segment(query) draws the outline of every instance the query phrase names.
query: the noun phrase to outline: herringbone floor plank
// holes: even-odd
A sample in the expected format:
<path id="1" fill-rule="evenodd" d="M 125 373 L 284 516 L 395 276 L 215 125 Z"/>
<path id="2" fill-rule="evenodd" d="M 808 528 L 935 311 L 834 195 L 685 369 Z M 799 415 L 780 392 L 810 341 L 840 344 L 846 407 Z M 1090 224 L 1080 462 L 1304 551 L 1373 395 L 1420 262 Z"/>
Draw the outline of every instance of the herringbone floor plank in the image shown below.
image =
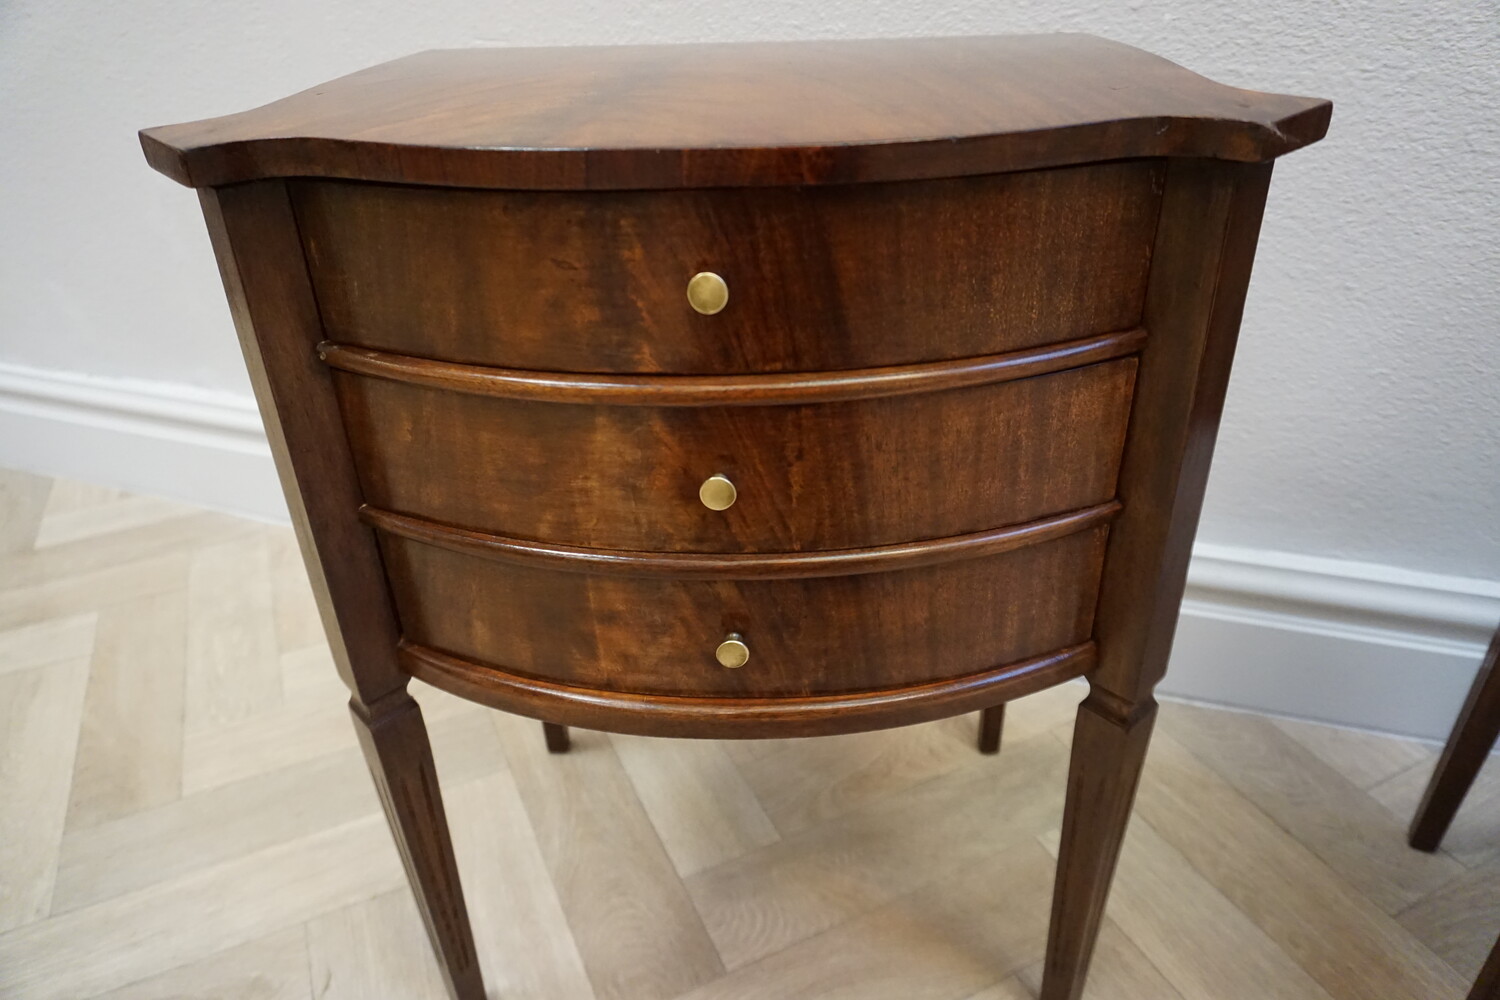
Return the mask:
<path id="1" fill-rule="evenodd" d="M 78 1000 L 441 1000 L 440 981 L 365 770 L 291 532 L 100 487 L 0 470 L 0 998 Z M 425 709 L 490 994 L 508 1000 L 744 1000 L 750 998 L 1025 1000 L 1038 992 L 1072 714 L 1082 689 L 1067 685 L 1011 705 L 1000 757 L 976 753 L 974 717 L 899 730 L 817 740 L 678 742 L 578 733 L 569 756 L 547 755 L 536 723 L 501 716 L 414 683 Z M 1089 1000 L 1457 1000 L 1500 928 L 1500 767 L 1487 767 L 1440 855 L 1407 851 L 1402 832 L 1436 758 L 1431 745 L 1199 707 L 1167 705 L 1152 749 L 1090 982 Z"/>
<path id="2" fill-rule="evenodd" d="M 1358 891 L 1391 914 L 1426 896 L 1463 870 L 1461 864 L 1446 855 L 1415 852 L 1385 827 L 1387 812 L 1317 756 L 1287 737 L 1269 720 L 1244 715 L 1225 726 L 1222 712 L 1185 705 L 1164 710 L 1159 728 L 1218 773 L 1245 798 L 1307 846 Z"/>

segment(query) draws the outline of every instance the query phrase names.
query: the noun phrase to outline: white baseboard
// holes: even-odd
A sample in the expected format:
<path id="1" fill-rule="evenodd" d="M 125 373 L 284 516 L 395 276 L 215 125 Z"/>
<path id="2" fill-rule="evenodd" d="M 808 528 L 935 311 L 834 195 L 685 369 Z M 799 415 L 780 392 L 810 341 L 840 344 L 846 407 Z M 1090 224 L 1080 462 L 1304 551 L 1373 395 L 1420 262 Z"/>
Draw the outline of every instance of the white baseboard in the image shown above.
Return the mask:
<path id="1" fill-rule="evenodd" d="M 1446 739 L 1500 616 L 1500 583 L 1416 572 L 1394 567 L 1200 543 L 1195 546 L 1186 595 L 1163 693 L 1219 704 L 1437 740 Z"/>
<path id="2" fill-rule="evenodd" d="M 0 466 L 84 481 L 177 500 L 261 520 L 287 522 L 288 515 L 257 408 L 250 396 L 202 390 L 175 384 L 124 379 L 108 379 L 0 364 Z"/>
<path id="3" fill-rule="evenodd" d="M 1433 575 L 1384 566 L 1201 543 L 1195 547 L 1188 592 L 1163 693 L 1254 710 L 1437 739 L 1445 738 L 1500 614 L 1500 583 Z M 269 521 L 288 520 L 256 407 L 249 397 L 160 383 L 108 379 L 0 365 L 0 465 L 120 487 Z"/>

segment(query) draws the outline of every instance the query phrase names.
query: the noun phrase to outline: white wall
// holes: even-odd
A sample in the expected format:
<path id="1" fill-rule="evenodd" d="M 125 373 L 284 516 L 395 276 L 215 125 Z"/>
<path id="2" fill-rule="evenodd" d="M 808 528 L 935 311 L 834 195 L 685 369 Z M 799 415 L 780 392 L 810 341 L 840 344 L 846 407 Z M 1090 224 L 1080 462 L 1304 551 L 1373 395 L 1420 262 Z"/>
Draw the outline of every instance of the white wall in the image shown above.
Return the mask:
<path id="1" fill-rule="evenodd" d="M 240 110 L 384 59 L 426 47 L 919 35 L 1085 30 L 1141 45 L 1230 84 L 1333 98 L 1331 137 L 1278 165 L 1201 537 L 1251 567 L 1324 557 L 1312 579 L 1388 579 L 1463 601 L 1431 619 L 1450 660 L 1427 715 L 1438 718 L 1457 697 L 1493 596 L 1500 571 L 1500 395 L 1495 382 L 1500 323 L 1500 130 L 1492 105 L 1500 88 L 1500 19 L 1491 3 L 1467 1 L 1313 4 L 1300 0 L 861 2 L 792 3 L 787 0 L 410 4 L 265 0 L 91 4 L 0 0 L 0 461 L 247 509 L 265 509 L 275 491 L 244 400 L 248 391 L 194 197 L 145 167 L 134 136 L 137 128 Z M 149 448 L 110 444 L 122 420 Z M 90 388 L 102 391 L 106 404 L 90 407 Z"/>

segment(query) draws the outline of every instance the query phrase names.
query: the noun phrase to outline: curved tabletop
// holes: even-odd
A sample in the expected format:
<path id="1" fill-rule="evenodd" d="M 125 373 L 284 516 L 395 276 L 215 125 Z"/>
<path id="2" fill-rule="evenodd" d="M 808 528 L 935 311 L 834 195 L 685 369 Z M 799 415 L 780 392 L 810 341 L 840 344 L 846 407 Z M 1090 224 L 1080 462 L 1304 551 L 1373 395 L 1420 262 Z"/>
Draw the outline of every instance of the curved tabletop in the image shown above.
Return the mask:
<path id="1" fill-rule="evenodd" d="M 269 177 L 318 176 L 401 183 L 520 189 L 620 189 L 840 183 L 981 174 L 1128 157 L 1177 156 L 1247 161 L 1268 160 L 1323 137 L 1332 107 L 1327 101 L 1228 88 L 1139 49 L 1083 34 L 887 40 L 428 51 L 364 70 L 249 112 L 142 131 L 140 140 L 153 167 L 188 186 L 215 186 Z"/>

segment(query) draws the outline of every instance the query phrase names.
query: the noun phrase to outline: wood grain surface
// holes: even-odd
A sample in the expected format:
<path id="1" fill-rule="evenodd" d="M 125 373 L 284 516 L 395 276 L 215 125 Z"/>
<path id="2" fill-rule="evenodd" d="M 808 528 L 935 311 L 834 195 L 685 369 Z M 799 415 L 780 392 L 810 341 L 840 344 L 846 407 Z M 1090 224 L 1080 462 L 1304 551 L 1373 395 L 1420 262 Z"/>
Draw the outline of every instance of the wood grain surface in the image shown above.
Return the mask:
<path id="1" fill-rule="evenodd" d="M 863 691 L 973 673 L 1077 644 L 1088 639 L 1106 528 L 1097 526 L 1054 541 L 992 556 L 894 572 L 828 578 L 714 581 L 584 574 L 510 565 L 388 535 L 382 542 L 399 613 L 408 640 L 516 673 L 609 690 L 669 694 L 736 694 L 756 697 Z M 752 657 L 743 669 L 724 669 L 713 659 L 716 645 L 733 631 L 744 635 Z"/>
<path id="2" fill-rule="evenodd" d="M 1327 101 L 1252 92 L 1220 85 L 1139 49 L 1081 33 L 1025 36 L 434 51 L 383 64 L 243 114 L 145 130 L 140 141 L 152 166 L 185 185 L 220 185 L 273 176 L 327 176 L 434 185 L 559 189 L 839 183 L 1000 172 L 1123 157 L 1182 156 L 1254 161 L 1270 159 L 1322 138 L 1332 109 Z"/>
<path id="3" fill-rule="evenodd" d="M 1410 846 L 1430 853 L 1438 848 L 1463 801 L 1500 734 L 1500 629 L 1493 636 L 1467 698 L 1456 720 L 1427 790 L 1414 815 L 1408 838 Z M 1492 978 L 1500 979 L 1499 970 Z"/>
<path id="4" fill-rule="evenodd" d="M 602 549 L 546 543 L 469 530 L 366 506 L 360 515 L 381 532 L 459 553 L 534 568 L 603 575 L 661 577 L 679 580 L 753 580 L 826 578 L 910 569 L 999 554 L 1061 538 L 1089 527 L 1106 524 L 1119 513 L 1119 503 L 1111 502 L 987 531 L 882 546 L 798 552 L 696 553 Z"/>
<path id="5" fill-rule="evenodd" d="M 615 691 L 524 676 L 411 643 L 402 644 L 403 660 L 413 675 L 452 695 L 519 715 L 560 720 L 567 725 L 618 734 L 730 740 L 795 739 L 812 736 L 844 735 L 920 723 L 986 709 L 1005 700 L 1023 697 L 1087 674 L 1097 660 L 1093 643 L 1084 643 L 959 677 L 848 693 L 796 697 L 692 694 L 678 695 Z"/>
<path id="6" fill-rule="evenodd" d="M 368 504 L 472 529 L 588 547 L 669 552 L 786 552 L 882 545 L 982 531 L 1103 503 L 1112 498 L 1131 400 L 1135 361 L 1124 359 L 1067 372 L 995 385 L 908 396 L 806 406 L 668 408 L 573 405 L 479 397 L 339 374 L 337 379 L 349 440 Z M 717 473 L 732 480 L 738 497 L 726 511 L 709 510 L 699 499 L 700 484 Z"/>
<path id="7" fill-rule="evenodd" d="M 1138 384 L 1117 491 L 1125 507 L 1109 537 L 1094 632 L 1100 647 L 1100 664 L 1090 675 L 1090 695 L 1079 708 L 1064 819 L 1047 962 L 1040 1000 L 1080 1000 L 1156 711 L 1154 688 L 1166 670 L 1235 346 L 1272 166 L 1176 161 L 1169 168 L 1147 293 L 1146 325 L 1152 332 L 1141 354 Z"/>
<path id="8" fill-rule="evenodd" d="M 988 355 L 1129 328 L 1138 323 L 1162 173 L 1160 161 L 1135 161 L 1071 169 L 893 185 L 590 194 L 463 191 L 365 184 L 294 181 L 298 220 L 329 340 L 442 360 L 545 371 L 721 373 L 846 369 Z M 729 288 L 728 306 L 713 316 L 693 311 L 686 296 L 687 280 L 700 271 L 719 273 Z"/>
<path id="9" fill-rule="evenodd" d="M 968 358 L 834 371 L 721 375 L 659 375 L 548 372 L 455 363 L 329 342 L 318 344 L 319 357 L 340 371 L 424 387 L 480 396 L 528 401 L 629 406 L 745 406 L 825 403 L 903 395 L 992 384 L 1056 372 L 1121 357 L 1138 351 L 1146 338 L 1145 330 L 1139 327 L 1032 348 Z"/>

